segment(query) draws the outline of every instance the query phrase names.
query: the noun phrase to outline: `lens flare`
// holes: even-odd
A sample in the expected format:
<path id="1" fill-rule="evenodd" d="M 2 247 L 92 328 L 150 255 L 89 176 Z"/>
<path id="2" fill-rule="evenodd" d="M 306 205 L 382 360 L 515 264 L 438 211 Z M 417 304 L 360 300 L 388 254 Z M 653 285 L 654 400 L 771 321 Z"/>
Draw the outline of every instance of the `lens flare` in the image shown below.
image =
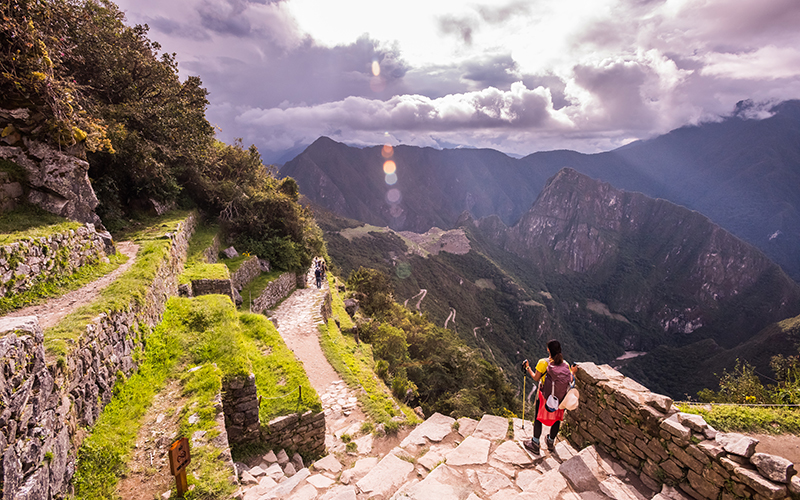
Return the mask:
<path id="1" fill-rule="evenodd" d="M 382 157 L 387 159 L 392 157 L 393 155 L 393 147 L 389 144 L 385 144 L 382 149 L 381 151 Z"/>
<path id="2" fill-rule="evenodd" d="M 396 172 L 396 165 L 394 161 L 390 160 L 389 160 L 384 163 L 383 168 L 383 169 L 386 174 L 392 174 Z"/>
<path id="3" fill-rule="evenodd" d="M 373 76 L 377 76 L 376 77 L 380 75 L 380 65 L 378 61 L 373 61 L 372 64 L 372 68 L 371 66 Z"/>
<path id="4" fill-rule="evenodd" d="M 390 173 L 385 176 L 385 181 L 387 185 L 393 185 L 397 183 L 398 178 L 396 174 L 397 173 Z"/>
<path id="5" fill-rule="evenodd" d="M 398 189 L 394 188 L 390 189 L 387 193 L 387 200 L 391 203 L 397 203 L 400 201 L 401 197 L 401 193 Z"/>

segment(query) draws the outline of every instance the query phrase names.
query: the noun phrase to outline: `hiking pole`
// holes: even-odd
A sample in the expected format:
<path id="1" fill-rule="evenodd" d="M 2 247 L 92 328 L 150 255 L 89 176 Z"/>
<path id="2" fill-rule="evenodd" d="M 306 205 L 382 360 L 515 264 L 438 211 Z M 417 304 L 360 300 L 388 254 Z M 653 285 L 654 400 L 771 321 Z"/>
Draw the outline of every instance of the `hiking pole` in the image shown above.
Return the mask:
<path id="1" fill-rule="evenodd" d="M 526 389 L 527 368 L 526 370 L 527 359 L 522 362 L 523 380 L 522 406 L 522 429 L 524 433 L 525 427 L 525 417 L 524 419 L 525 411 L 525 403 L 527 394 Z"/>

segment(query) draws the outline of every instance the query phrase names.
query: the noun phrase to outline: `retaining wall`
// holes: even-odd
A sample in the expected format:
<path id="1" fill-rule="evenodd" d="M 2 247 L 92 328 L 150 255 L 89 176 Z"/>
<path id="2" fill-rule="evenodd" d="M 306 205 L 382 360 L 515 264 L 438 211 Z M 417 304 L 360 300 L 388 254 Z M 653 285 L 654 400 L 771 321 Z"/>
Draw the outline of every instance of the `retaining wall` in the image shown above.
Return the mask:
<path id="1" fill-rule="evenodd" d="M 228 440 L 233 444 L 267 444 L 277 448 L 296 451 L 307 456 L 318 457 L 325 451 L 325 416 L 323 412 L 315 413 L 308 411 L 302 414 L 297 413 L 278 417 L 263 426 L 259 422 L 259 402 L 254 374 L 245 379 L 236 379 L 223 384 L 223 403 Z"/>
<path id="2" fill-rule="evenodd" d="M 261 266 L 257 256 L 251 256 L 250 258 L 244 261 L 236 271 L 237 272 L 231 274 L 231 280 L 234 288 L 239 291 L 245 286 L 258 276 L 261 274 Z"/>
<path id="3" fill-rule="evenodd" d="M 600 447 L 638 473 L 644 483 L 658 492 L 664 483 L 675 486 L 694 499 L 732 500 L 736 498 L 769 499 L 787 498 L 791 492 L 800 494 L 800 480 L 794 475 L 794 465 L 784 458 L 755 452 L 758 441 L 740 434 L 718 432 L 709 426 L 701 416 L 679 412 L 669 397 L 656 394 L 606 365 L 598 366 L 592 363 L 578 363 L 577 386 L 581 395 L 581 404 L 577 410 L 565 414 L 570 441 L 579 448 L 592 444 Z"/>
<path id="4" fill-rule="evenodd" d="M 296 451 L 307 456 L 316 457 L 321 456 L 325 451 L 325 433 L 326 427 L 325 416 L 323 412 L 315 413 L 308 411 L 302 414 L 294 414 L 278 417 L 261 427 L 262 440 L 266 443 L 272 444 L 277 448 Z"/>
<path id="5" fill-rule="evenodd" d="M 295 273 L 287 273 L 281 275 L 276 279 L 268 284 L 262 293 L 252 303 L 252 312 L 259 313 L 265 310 L 273 307 L 287 296 L 296 288 L 297 280 Z"/>
<path id="6" fill-rule="evenodd" d="M 189 296 L 195 297 L 203 295 L 216 294 L 228 295 L 235 304 L 235 296 L 233 287 L 230 279 L 201 279 L 199 280 L 193 280 L 191 284 L 191 295 Z"/>
<path id="7" fill-rule="evenodd" d="M 189 239 L 194 228 L 195 218 L 193 214 L 180 224 L 176 232 L 168 234 L 170 249 L 166 258 L 160 263 L 154 280 L 140 307 L 133 300 L 125 311 L 106 311 L 90 322 L 81 338 L 74 343 L 66 356 L 54 362 L 46 362 L 42 331 L 35 317 L 7 318 L 0 320 L 0 403 L 0 433 L 2 500 L 38 500 L 64 496 L 75 469 L 76 453 L 86 433 L 84 429 L 94 424 L 104 406 L 111 400 L 113 388 L 119 374 L 130 375 L 138 366 L 133 354 L 142 347 L 147 332 L 161 321 L 167 298 L 177 293 L 177 276 L 182 271 Z"/>
<path id="8" fill-rule="evenodd" d="M 77 229 L 40 238 L 30 238 L 6 245 L 0 246 L 0 296 L 25 292 L 38 283 L 50 281 L 64 275 L 71 274 L 84 265 L 93 264 L 106 257 L 106 252 L 113 253 L 114 249 L 107 234 L 102 235 L 96 231 L 93 224 L 87 224 Z"/>

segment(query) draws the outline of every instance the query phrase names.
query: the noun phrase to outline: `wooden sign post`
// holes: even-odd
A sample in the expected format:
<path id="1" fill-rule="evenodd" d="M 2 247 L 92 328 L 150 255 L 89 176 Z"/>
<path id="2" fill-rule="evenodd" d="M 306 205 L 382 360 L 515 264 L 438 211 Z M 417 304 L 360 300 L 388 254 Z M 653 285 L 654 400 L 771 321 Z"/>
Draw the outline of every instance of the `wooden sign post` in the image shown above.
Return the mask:
<path id="1" fill-rule="evenodd" d="M 184 437 L 173 442 L 170 447 L 168 452 L 171 474 L 176 477 L 177 493 L 179 497 L 183 498 L 188 489 L 186 470 L 191 458 L 188 438 Z"/>

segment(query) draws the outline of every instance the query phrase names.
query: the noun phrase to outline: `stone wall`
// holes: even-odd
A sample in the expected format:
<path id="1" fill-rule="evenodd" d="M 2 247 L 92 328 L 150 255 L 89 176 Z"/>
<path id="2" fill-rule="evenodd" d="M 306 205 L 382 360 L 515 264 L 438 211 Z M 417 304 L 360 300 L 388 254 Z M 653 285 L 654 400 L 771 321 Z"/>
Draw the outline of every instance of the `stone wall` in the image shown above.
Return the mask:
<path id="1" fill-rule="evenodd" d="M 191 296 L 196 297 L 202 295 L 217 294 L 228 295 L 233 302 L 235 299 L 234 291 L 232 285 L 232 281 L 229 279 L 202 279 L 198 280 L 193 280 L 192 283 Z"/>
<path id="2" fill-rule="evenodd" d="M 259 403 L 254 375 L 250 374 L 247 379 L 234 379 L 223 383 L 223 395 L 222 399 L 229 442 L 235 444 L 260 441 L 259 425 Z"/>
<path id="3" fill-rule="evenodd" d="M 251 311 L 255 313 L 259 313 L 273 307 L 287 296 L 296 288 L 297 281 L 295 273 L 284 273 L 276 279 L 268 284 L 259 297 L 252 301 Z"/>
<path id="4" fill-rule="evenodd" d="M 288 450 L 293 450 L 307 456 L 316 457 L 321 456 L 325 450 L 325 433 L 326 427 L 325 416 L 323 412 L 315 413 L 308 411 L 302 414 L 293 414 L 276 418 L 261 428 L 262 440 L 276 448 L 282 448 Z"/>
<path id="5" fill-rule="evenodd" d="M 245 286 L 258 276 L 261 274 L 261 266 L 257 256 L 251 256 L 250 258 L 244 261 L 236 271 L 237 272 L 231 274 L 231 280 L 234 288 L 239 291 Z"/>
<path id="6" fill-rule="evenodd" d="M 84 265 L 93 264 L 106 257 L 108 236 L 97 232 L 91 223 L 77 229 L 40 238 L 32 238 L 0 246 L 0 297 L 9 293 L 20 293 L 28 290 L 38 283 L 50 281 L 63 275 L 72 273 Z M 109 244 L 111 253 L 113 253 L 113 244 Z"/>
<path id="7" fill-rule="evenodd" d="M 203 257 L 205 262 L 210 263 L 217 263 L 221 245 L 220 240 L 219 233 L 217 233 L 212 240 L 212 244 L 207 248 L 203 252 Z"/>
<path id="8" fill-rule="evenodd" d="M 325 450 L 325 414 L 308 411 L 303 414 L 293 414 L 275 418 L 266 425 L 260 426 L 259 411 L 260 404 L 254 375 L 250 374 L 247 379 L 236 379 L 223 383 L 223 403 L 228 440 L 233 444 L 266 444 L 278 448 L 295 451 L 308 456 L 319 457 Z M 297 390 L 286 397 L 301 397 Z"/>
<path id="9" fill-rule="evenodd" d="M 567 412 L 565 420 L 570 441 L 577 446 L 597 445 L 638 473 L 641 480 L 657 492 L 663 484 L 675 485 L 691 498 L 731 500 L 735 498 L 774 499 L 786 498 L 791 493 L 800 493 L 800 480 L 794 474 L 794 464 L 780 457 L 755 452 L 756 440 L 740 434 L 716 432 L 699 415 L 680 413 L 670 398 L 652 392 L 606 365 L 598 366 L 592 363 L 578 363 L 577 386 L 582 397 L 578 410 Z"/>
<path id="10" fill-rule="evenodd" d="M 147 332 L 161 320 L 167 299 L 177 293 L 177 276 L 182 271 L 189 239 L 194 228 L 195 216 L 191 215 L 180 224 L 177 231 L 168 235 L 171 245 L 167 256 L 160 264 L 153 282 L 141 306 L 133 301 L 122 311 L 107 311 L 94 318 L 87 326 L 85 333 L 71 346 L 68 354 L 57 360 L 46 361 L 42 332 L 35 317 L 6 318 L 0 322 L 0 403 L 0 447 L 3 451 L 0 472 L 3 481 L 2 499 L 33 500 L 63 497 L 75 470 L 76 455 L 87 428 L 95 423 L 103 408 L 110 400 L 119 373 L 129 376 L 138 366 L 133 354 L 142 347 Z"/>

